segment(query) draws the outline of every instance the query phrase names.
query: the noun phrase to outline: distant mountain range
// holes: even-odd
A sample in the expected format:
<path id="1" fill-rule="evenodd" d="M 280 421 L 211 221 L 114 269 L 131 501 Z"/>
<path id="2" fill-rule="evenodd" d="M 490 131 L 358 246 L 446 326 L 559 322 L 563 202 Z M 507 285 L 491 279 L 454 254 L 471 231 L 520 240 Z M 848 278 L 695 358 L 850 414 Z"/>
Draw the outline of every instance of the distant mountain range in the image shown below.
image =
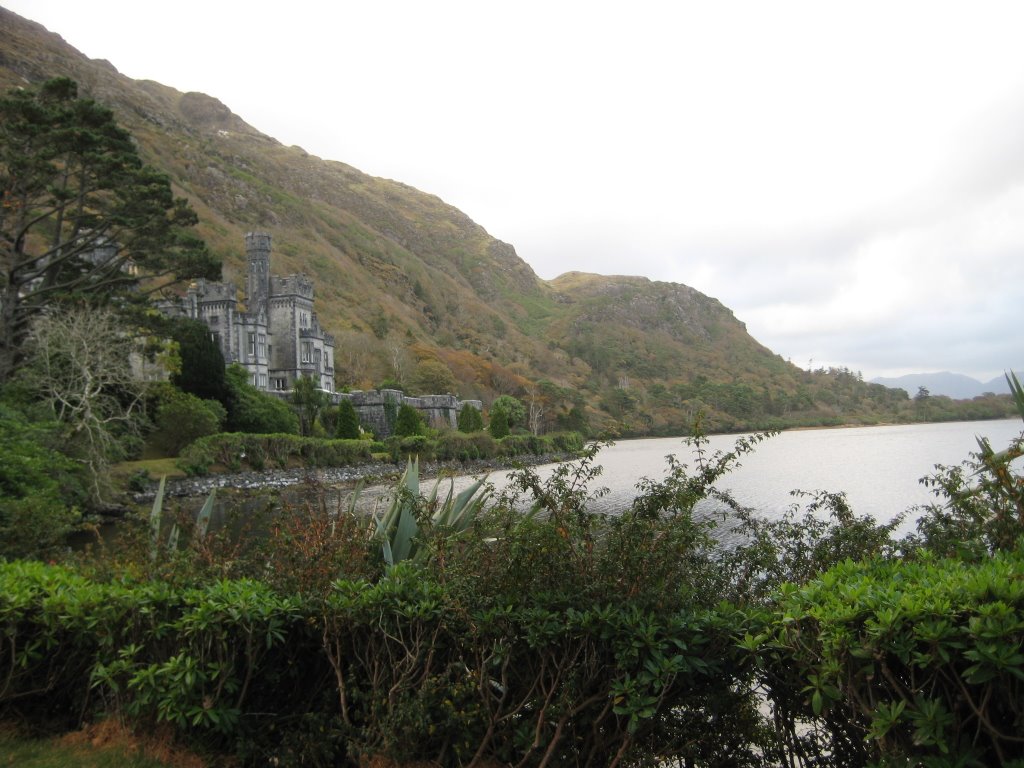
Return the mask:
<path id="1" fill-rule="evenodd" d="M 911 396 L 916 395 L 920 387 L 925 387 L 931 395 L 943 395 L 955 399 L 970 399 L 986 393 L 1004 394 L 1010 392 L 1004 376 L 1000 376 L 984 383 L 966 375 L 947 372 L 909 374 L 893 378 L 881 377 L 873 378 L 871 382 L 894 388 L 902 388 Z"/>

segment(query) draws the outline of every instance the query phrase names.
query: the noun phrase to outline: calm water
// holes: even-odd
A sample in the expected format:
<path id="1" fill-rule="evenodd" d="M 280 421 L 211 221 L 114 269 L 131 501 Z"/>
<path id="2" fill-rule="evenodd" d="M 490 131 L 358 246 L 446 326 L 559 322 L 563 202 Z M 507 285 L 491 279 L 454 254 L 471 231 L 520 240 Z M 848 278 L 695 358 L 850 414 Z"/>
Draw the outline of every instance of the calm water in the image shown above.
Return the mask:
<path id="1" fill-rule="evenodd" d="M 764 441 L 741 461 L 741 467 L 723 479 L 720 486 L 731 491 L 738 501 L 766 515 L 779 515 L 797 501 L 789 494 L 793 489 L 845 491 L 856 515 L 868 514 L 883 522 L 913 506 L 928 503 L 934 498 L 918 479 L 933 472 L 936 464 L 956 465 L 977 449 L 976 436 L 988 437 L 994 449 L 1000 450 L 1022 431 L 1020 419 L 1007 420 L 895 426 L 789 431 Z M 692 466 L 692 451 L 677 438 L 626 440 L 604 449 L 598 457 L 604 471 L 594 484 L 610 491 L 593 506 L 600 511 L 615 512 L 628 506 L 634 497 L 636 483 L 642 476 L 660 480 L 668 470 L 665 458 L 669 453 Z M 713 436 L 709 447 L 729 451 L 735 442 L 736 436 Z M 508 473 L 500 472 L 489 476 L 500 487 Z M 911 515 L 902 527 L 906 532 L 914 529 Z M 542 474 L 551 468 L 538 468 Z"/>

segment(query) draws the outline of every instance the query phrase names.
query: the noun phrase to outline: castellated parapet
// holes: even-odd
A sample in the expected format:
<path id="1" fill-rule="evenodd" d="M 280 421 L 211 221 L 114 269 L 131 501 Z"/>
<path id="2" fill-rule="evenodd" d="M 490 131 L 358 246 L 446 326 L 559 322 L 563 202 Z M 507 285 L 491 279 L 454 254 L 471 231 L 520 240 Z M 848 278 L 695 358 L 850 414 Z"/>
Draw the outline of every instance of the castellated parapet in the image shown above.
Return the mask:
<path id="1" fill-rule="evenodd" d="M 314 296 L 314 285 L 312 279 L 302 273 L 281 277 L 271 276 L 270 283 L 270 294 L 277 297 L 292 296 L 307 299 L 312 303 Z"/>

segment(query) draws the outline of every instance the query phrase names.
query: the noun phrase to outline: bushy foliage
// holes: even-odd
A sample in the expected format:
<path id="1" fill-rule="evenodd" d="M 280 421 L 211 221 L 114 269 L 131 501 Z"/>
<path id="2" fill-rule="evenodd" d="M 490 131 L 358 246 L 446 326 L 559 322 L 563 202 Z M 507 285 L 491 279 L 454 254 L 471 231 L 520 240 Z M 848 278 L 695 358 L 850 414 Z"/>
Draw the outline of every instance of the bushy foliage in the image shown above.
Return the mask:
<path id="1" fill-rule="evenodd" d="M 295 434 L 299 432 L 299 420 L 292 408 L 282 400 L 258 390 L 249 383 L 249 373 L 245 368 L 237 364 L 233 364 L 226 371 L 226 381 L 228 389 L 227 418 L 227 428 L 232 431 L 260 434 L 288 433 Z"/>
<path id="2" fill-rule="evenodd" d="M 394 435 L 398 437 L 408 437 L 420 435 L 424 435 L 426 430 L 426 426 L 419 411 L 406 403 L 402 403 L 398 409 L 394 427 Z"/>
<path id="3" fill-rule="evenodd" d="M 294 380 L 291 401 L 296 409 L 299 418 L 300 432 L 303 436 L 313 436 L 317 426 L 318 418 L 322 410 L 329 405 L 329 394 L 318 388 L 318 384 L 311 376 L 303 375 Z"/>
<path id="4" fill-rule="evenodd" d="M 337 420 L 335 436 L 340 439 L 358 439 L 360 436 L 360 428 L 358 416 L 354 406 L 349 398 L 343 397 L 339 403 L 337 415 Z"/>
<path id="5" fill-rule="evenodd" d="M 979 439 L 979 449 L 960 465 L 952 467 L 938 466 L 935 473 L 922 480 L 934 493 L 939 501 L 925 507 L 917 525 L 917 535 L 910 540 L 911 548 L 919 547 L 944 556 L 956 556 L 968 560 L 981 559 L 997 551 L 1015 548 L 1024 530 L 1024 478 L 1020 473 L 1020 460 L 1024 453 L 1024 432 L 1002 451 L 995 451 L 986 439 Z M 1019 414 L 1024 420 L 1024 389 L 1015 375 L 1010 373 L 1007 378 Z"/>
<path id="6" fill-rule="evenodd" d="M 203 400 L 191 394 L 168 388 L 164 393 L 157 406 L 154 421 L 156 429 L 149 439 L 168 456 L 177 456 L 182 449 L 198 438 L 218 433 L 223 426 L 227 415 L 222 405 L 217 400 Z"/>
<path id="7" fill-rule="evenodd" d="M 189 474 L 205 475 L 216 465 L 231 471 L 239 471 L 243 469 L 260 470 L 273 467 L 284 468 L 293 465 L 315 467 L 344 466 L 368 462 L 372 459 L 370 442 L 359 440 L 343 440 L 316 438 L 303 438 L 295 435 L 275 434 L 222 433 L 201 438 L 190 444 L 179 456 L 178 465 Z"/>
<path id="8" fill-rule="evenodd" d="M 741 508 L 718 484 L 764 436 L 740 438 L 731 450 L 712 451 L 698 434 L 692 466 L 671 458 L 665 476 L 640 481 L 635 503 L 615 517 L 592 512 L 601 490 L 597 444 L 545 475 L 519 469 L 492 507 L 455 520 L 440 493 L 423 494 L 405 475 L 389 512 L 372 524 L 351 505 L 272 512 L 267 546 L 234 547 L 227 527 L 218 552 L 208 545 L 135 566 L 136 577 L 101 581 L 67 569 L 0 564 L 0 709 L 73 719 L 100 709 L 142 724 L 166 722 L 179 734 L 256 763 L 324 764 L 373 760 L 440 764 L 599 765 L 1010 765 L 1024 758 L 1018 731 L 1024 715 L 1024 543 L 1002 547 L 970 564 L 921 551 L 899 558 L 888 526 L 854 516 L 841 494 L 811 494 L 806 515 L 763 524 Z M 722 553 L 713 536 L 716 517 L 700 510 L 710 500 L 739 514 L 748 540 L 732 554 Z M 994 498 L 1018 487 L 1018 476 L 1007 461 L 1005 483 L 977 488 Z"/>
<path id="9" fill-rule="evenodd" d="M 179 319 L 172 322 L 169 333 L 178 346 L 179 369 L 171 375 L 171 383 L 183 391 L 205 400 L 217 400 L 226 406 L 229 402 L 229 392 L 225 370 L 225 361 L 219 346 L 211 337 L 209 328 L 204 322 L 188 319 Z"/>
<path id="10" fill-rule="evenodd" d="M 57 450 L 61 432 L 57 423 L 33 422 L 18 410 L 0 402 L 0 558 L 49 557 L 63 545 L 64 539 L 80 517 L 80 506 L 87 502 L 86 478 L 81 466 Z"/>
<path id="11" fill-rule="evenodd" d="M 458 414 L 457 421 L 457 427 L 459 431 L 467 434 L 481 431 L 484 427 L 483 419 L 482 415 L 478 409 L 471 405 L 464 405 Z"/>
<path id="12" fill-rule="evenodd" d="M 1003 552 L 970 567 L 956 559 L 923 558 L 919 561 L 872 561 L 843 563 L 801 589 L 784 589 L 778 606 L 759 639 L 758 660 L 781 717 L 795 739 L 797 721 L 808 723 L 803 740 L 812 732 L 823 745 L 819 753 L 843 754 L 847 765 L 865 765 L 874 760 L 892 764 L 955 765 L 1005 765 L 1024 759 L 1024 748 L 1018 736 L 1024 712 L 1024 583 L 1024 551 Z M 798 751 L 801 745 L 794 739 L 788 748 Z"/>
<path id="13" fill-rule="evenodd" d="M 526 409 L 522 402 L 516 398 L 509 395 L 501 395 L 495 399 L 490 408 L 489 413 L 489 417 L 492 424 L 497 414 L 502 414 L 509 429 L 513 429 L 517 427 L 524 426 L 526 421 Z"/>
<path id="14" fill-rule="evenodd" d="M 496 413 L 492 412 L 489 419 L 488 430 L 492 438 L 499 440 L 508 436 L 510 432 L 507 415 L 500 411 Z"/>

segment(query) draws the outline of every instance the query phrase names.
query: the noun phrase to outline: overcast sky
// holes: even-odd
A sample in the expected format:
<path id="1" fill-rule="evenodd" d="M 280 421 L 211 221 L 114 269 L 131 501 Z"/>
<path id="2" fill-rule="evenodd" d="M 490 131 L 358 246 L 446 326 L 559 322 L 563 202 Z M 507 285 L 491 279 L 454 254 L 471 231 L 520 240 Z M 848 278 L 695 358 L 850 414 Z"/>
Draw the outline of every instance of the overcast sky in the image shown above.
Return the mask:
<path id="1" fill-rule="evenodd" d="M 724 302 L 761 342 L 801 367 L 846 366 L 870 376 L 945 369 L 987 379 L 1024 363 L 1024 2 L 762 2 L 532 2 L 347 0 L 122 2 L 111 0 L 0 0 L 4 6 L 55 31 L 88 56 L 107 59 L 126 75 L 215 96 L 253 126 L 285 143 L 437 195 L 507 242 L 545 279 L 571 270 L 640 275 L 689 285 Z"/>

